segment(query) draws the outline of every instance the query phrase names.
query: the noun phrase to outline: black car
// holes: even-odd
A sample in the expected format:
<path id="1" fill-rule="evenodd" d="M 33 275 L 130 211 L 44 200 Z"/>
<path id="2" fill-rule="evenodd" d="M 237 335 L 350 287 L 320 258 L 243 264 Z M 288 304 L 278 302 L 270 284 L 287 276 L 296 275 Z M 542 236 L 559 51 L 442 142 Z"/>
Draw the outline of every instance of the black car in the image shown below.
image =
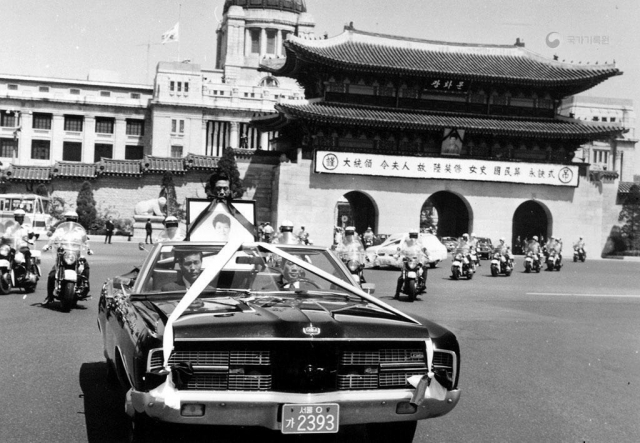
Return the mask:
<path id="1" fill-rule="evenodd" d="M 131 420 L 132 439 L 152 436 L 158 422 L 204 425 L 260 426 L 287 434 L 335 433 L 347 425 L 363 424 L 366 441 L 412 442 L 417 420 L 446 415 L 459 401 L 460 350 L 455 334 L 435 323 L 401 312 L 360 289 L 351 274 L 333 252 L 321 247 L 256 243 L 169 242 L 156 244 L 140 268 L 105 283 L 99 301 L 98 322 L 109 370 L 127 391 L 125 409 Z"/>
<path id="2" fill-rule="evenodd" d="M 487 260 L 491 258 L 491 254 L 494 249 L 490 238 L 480 237 L 476 237 L 477 242 L 476 245 L 478 258 Z"/>

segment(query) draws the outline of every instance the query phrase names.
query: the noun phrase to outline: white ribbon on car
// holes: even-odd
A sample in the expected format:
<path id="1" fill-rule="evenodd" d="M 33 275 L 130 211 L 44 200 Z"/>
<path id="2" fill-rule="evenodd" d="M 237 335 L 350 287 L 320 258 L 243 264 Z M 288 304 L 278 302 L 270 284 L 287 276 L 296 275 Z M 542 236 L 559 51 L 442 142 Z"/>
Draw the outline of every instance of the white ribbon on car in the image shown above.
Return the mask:
<path id="1" fill-rule="evenodd" d="M 426 340 L 427 361 L 429 365 L 429 369 L 427 375 L 416 375 L 412 376 L 407 379 L 408 383 L 412 385 L 416 389 L 410 403 L 418 405 L 425 399 L 430 398 L 441 401 L 446 400 L 447 389 L 437 381 L 432 370 L 433 366 L 434 348 L 432 339 Z"/>
<path id="2" fill-rule="evenodd" d="M 163 338 L 163 353 L 164 357 L 163 366 L 168 372 L 166 381 L 162 384 L 150 392 L 153 397 L 164 399 L 165 406 L 175 409 L 180 409 L 180 401 L 178 392 L 173 381 L 171 369 L 168 362 L 171 354 L 174 348 L 174 340 L 173 325 L 191 304 L 220 272 L 225 264 L 229 261 L 243 244 L 242 239 L 236 238 L 230 238 L 228 242 L 212 260 L 190 287 L 169 317 L 165 327 Z"/>

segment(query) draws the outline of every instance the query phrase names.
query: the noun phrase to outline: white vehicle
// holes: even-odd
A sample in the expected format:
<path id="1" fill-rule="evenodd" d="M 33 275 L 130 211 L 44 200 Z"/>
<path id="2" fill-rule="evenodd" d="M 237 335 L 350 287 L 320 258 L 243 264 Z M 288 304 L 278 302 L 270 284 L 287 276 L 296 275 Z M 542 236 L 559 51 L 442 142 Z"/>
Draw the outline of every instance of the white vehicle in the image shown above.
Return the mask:
<path id="1" fill-rule="evenodd" d="M 398 249 L 404 239 L 408 237 L 408 233 L 391 234 L 382 244 L 376 246 L 372 246 L 366 249 L 368 267 L 394 267 L 400 269 L 403 261 L 398 257 Z M 435 235 L 427 233 L 421 233 L 419 236 L 420 242 L 426 247 L 429 257 L 428 262 L 431 268 L 435 268 L 439 262 L 446 260 L 448 252 L 446 247 Z"/>
<path id="2" fill-rule="evenodd" d="M 13 223 L 15 210 L 20 209 L 25 210 L 25 215 L 24 224 L 31 226 L 36 234 L 40 235 L 45 234 L 52 224 L 52 217 L 49 213 L 51 201 L 50 197 L 45 197 L 34 194 L 26 194 L 13 193 L 9 194 L 4 194 L 0 195 L 0 233 L 4 233 L 9 224 Z"/>

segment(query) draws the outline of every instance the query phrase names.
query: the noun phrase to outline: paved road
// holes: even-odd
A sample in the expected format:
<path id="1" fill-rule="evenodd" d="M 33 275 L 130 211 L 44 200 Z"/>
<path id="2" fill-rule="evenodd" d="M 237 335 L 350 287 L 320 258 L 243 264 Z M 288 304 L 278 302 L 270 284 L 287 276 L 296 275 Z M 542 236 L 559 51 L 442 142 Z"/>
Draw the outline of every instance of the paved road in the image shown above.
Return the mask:
<path id="1" fill-rule="evenodd" d="M 429 273 L 429 292 L 414 303 L 391 300 L 398 271 L 366 270 L 366 278 L 377 285 L 376 295 L 413 315 L 428 317 L 452 329 L 460 340 L 462 351 L 461 401 L 456 409 L 447 416 L 420 423 L 415 441 L 454 442 L 640 442 L 640 307 L 639 262 L 593 260 L 583 264 L 567 263 L 560 273 L 522 274 L 520 260 L 516 271 L 510 278 L 490 276 L 487 261 L 472 281 L 451 281 L 447 264 Z M 122 411 L 122 395 L 107 386 L 100 339 L 96 324 L 97 298 L 68 314 L 39 306 L 46 286 L 41 282 L 36 293 L 25 298 L 19 292 L 0 297 L 0 336 L 3 344 L 0 362 L 0 442 L 96 442 L 124 440 L 126 420 Z M 97 294 L 104 278 L 128 271 L 145 257 L 133 241 L 109 245 L 95 244 L 96 255 L 91 257 L 93 294 Z M 251 430 L 215 429 L 221 441 L 248 441 L 256 439 Z M 49 270 L 52 260 L 46 256 L 42 269 Z M 192 437 L 187 431 L 180 440 L 187 441 Z"/>

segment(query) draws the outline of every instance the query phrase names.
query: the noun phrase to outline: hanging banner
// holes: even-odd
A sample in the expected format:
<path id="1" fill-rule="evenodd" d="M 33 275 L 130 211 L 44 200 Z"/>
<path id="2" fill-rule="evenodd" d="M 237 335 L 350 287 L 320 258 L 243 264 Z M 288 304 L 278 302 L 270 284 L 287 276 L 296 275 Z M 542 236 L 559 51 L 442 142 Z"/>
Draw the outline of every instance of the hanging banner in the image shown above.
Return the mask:
<path id="1" fill-rule="evenodd" d="M 325 151 L 316 151 L 315 160 L 315 173 L 341 174 L 409 178 L 436 179 L 515 183 L 538 185 L 567 186 L 578 187 L 578 166 L 543 163 L 533 163 L 434 157 L 411 157 L 407 156 Z"/>

